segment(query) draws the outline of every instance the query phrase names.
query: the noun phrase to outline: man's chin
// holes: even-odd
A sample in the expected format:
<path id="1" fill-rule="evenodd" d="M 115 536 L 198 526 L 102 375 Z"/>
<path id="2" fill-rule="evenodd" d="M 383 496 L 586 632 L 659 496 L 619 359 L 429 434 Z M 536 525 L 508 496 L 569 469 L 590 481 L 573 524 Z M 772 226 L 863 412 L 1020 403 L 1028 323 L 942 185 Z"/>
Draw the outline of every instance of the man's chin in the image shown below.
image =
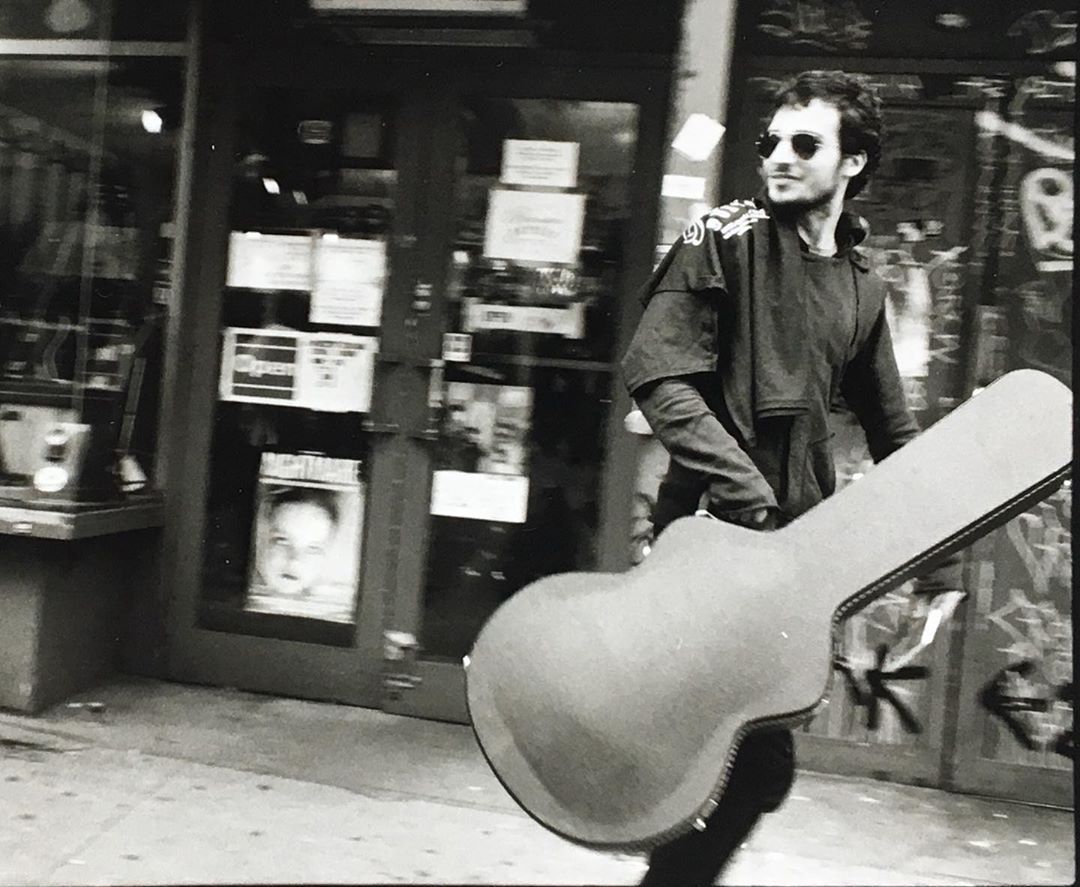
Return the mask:
<path id="1" fill-rule="evenodd" d="M 780 218 L 787 219 L 797 217 L 806 212 L 812 207 L 808 201 L 782 195 L 775 195 L 770 192 L 769 196 L 774 215 Z"/>
<path id="2" fill-rule="evenodd" d="M 828 203 L 828 198 L 812 200 L 796 197 L 792 195 L 779 194 L 769 191 L 769 197 L 774 216 L 783 219 L 794 219 L 806 214 Z"/>

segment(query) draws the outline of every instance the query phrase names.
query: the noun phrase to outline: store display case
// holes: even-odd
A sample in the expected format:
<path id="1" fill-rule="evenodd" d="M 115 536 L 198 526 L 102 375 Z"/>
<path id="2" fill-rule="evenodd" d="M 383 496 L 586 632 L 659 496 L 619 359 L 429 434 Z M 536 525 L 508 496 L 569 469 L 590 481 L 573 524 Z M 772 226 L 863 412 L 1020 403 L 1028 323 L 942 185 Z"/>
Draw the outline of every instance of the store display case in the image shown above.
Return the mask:
<path id="1" fill-rule="evenodd" d="M 64 508 L 80 510 L 115 503 L 147 488 L 146 461 L 134 453 L 136 422 L 148 419 L 140 408 L 147 366 L 160 339 L 162 309 L 136 304 L 134 228 L 95 225 L 79 220 L 47 223 L 17 268 L 0 312 L 0 486 L 0 498 L 32 508 Z M 84 276 L 84 262 L 91 262 L 90 277 Z M 111 248 L 120 248 L 112 255 L 100 254 Z"/>
<path id="2" fill-rule="evenodd" d="M 114 664 L 126 616 L 121 603 L 138 589 L 151 588 L 158 528 L 163 520 L 163 499 L 156 488 L 157 428 L 165 341 L 170 305 L 174 189 L 184 65 L 182 44 L 155 57 L 113 56 L 106 41 L 96 58 L 66 57 L 59 40 L 55 57 L 22 57 L 14 40 L 15 57 L 0 57 L 0 186 L 6 197 L 0 212 L 0 606 L 5 614 L 0 631 L 0 706 L 35 711 L 86 685 Z M 94 27 L 108 28 L 93 9 Z"/>

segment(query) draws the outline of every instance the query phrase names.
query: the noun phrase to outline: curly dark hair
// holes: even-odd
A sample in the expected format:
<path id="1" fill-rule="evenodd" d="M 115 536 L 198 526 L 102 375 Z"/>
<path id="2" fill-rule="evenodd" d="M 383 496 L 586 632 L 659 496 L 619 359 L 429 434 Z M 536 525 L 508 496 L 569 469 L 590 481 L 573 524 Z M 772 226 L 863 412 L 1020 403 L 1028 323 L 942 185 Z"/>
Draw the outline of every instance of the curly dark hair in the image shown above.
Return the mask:
<path id="1" fill-rule="evenodd" d="M 867 160 L 863 170 L 849 181 L 844 198 L 853 198 L 861 192 L 880 162 L 883 128 L 882 105 L 876 90 L 867 77 L 838 70 L 810 70 L 801 73 L 781 84 L 773 94 L 773 113 L 784 106 L 806 106 L 814 97 L 832 105 L 840 112 L 840 148 L 845 155 L 865 152 Z"/>

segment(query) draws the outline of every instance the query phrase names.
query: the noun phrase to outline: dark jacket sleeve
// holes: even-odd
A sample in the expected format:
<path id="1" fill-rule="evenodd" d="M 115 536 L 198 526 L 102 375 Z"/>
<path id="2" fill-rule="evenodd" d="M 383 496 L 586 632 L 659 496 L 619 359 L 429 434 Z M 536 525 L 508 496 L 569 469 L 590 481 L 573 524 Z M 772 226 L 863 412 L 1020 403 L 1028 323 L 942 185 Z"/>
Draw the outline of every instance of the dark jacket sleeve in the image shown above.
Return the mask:
<path id="1" fill-rule="evenodd" d="M 689 497 L 704 491 L 707 495 L 709 511 L 718 517 L 740 523 L 751 514 L 763 508 L 776 509 L 777 503 L 771 487 L 749 457 L 708 406 L 698 386 L 707 380 L 707 376 L 688 375 L 679 377 L 668 377 L 640 387 L 633 396 L 657 438 L 668 452 L 673 466 L 668 475 L 668 482 L 678 485 L 680 478 L 684 478 Z"/>
<path id="2" fill-rule="evenodd" d="M 842 394 L 863 428 L 870 453 L 875 462 L 879 462 L 919 434 L 918 424 L 907 405 L 883 306 L 864 346 L 849 365 L 841 385 Z M 934 595 L 945 591 L 962 589 L 962 555 L 957 553 L 943 560 L 934 568 L 916 581 L 916 594 Z"/>

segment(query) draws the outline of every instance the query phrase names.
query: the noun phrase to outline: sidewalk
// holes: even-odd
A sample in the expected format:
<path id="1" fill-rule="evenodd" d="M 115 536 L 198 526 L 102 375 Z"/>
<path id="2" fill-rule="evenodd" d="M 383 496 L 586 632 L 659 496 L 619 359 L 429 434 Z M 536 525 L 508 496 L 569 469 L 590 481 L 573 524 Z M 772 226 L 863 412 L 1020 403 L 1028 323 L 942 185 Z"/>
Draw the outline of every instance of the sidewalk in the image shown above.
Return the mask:
<path id="1" fill-rule="evenodd" d="M 35 718 L 0 712 L 0 884 L 364 883 L 635 884 L 645 868 L 641 856 L 594 853 L 553 836 L 521 812 L 490 773 L 467 727 L 392 716 L 378 711 L 120 677 L 79 700 L 103 703 L 101 712 L 61 705 Z M 894 885 L 1069 884 L 1075 879 L 1072 813 L 991 801 L 883 782 L 801 773 L 787 805 L 764 820 L 724 879 L 725 885 L 868 884 Z"/>

